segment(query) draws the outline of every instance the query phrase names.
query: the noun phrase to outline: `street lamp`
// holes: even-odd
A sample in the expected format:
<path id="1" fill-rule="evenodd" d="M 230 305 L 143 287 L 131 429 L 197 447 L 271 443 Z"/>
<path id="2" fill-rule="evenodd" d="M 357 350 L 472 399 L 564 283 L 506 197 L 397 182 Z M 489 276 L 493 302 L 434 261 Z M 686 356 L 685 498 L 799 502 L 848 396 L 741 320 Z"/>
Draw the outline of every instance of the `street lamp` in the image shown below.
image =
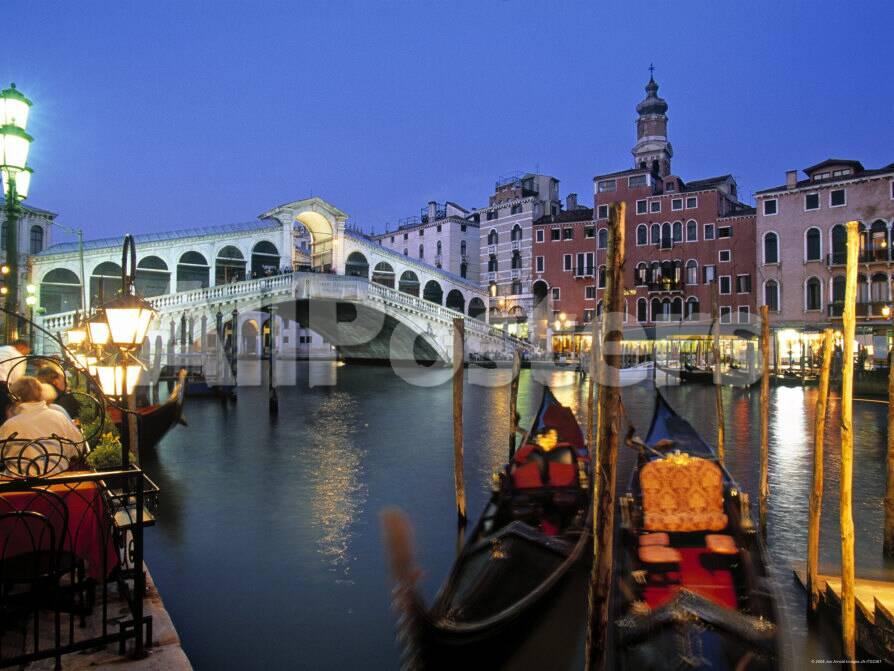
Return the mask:
<path id="1" fill-rule="evenodd" d="M 7 340 L 12 342 L 17 336 L 18 320 L 9 316 L 18 313 L 18 216 L 20 212 L 19 202 L 27 197 L 30 189 L 32 171 L 25 165 L 33 138 L 25 131 L 32 103 L 11 84 L 9 88 L 0 91 L 0 174 L 2 178 L 6 210 L 6 264 L 9 268 L 9 278 L 6 284 L 5 304 L 7 311 L 6 330 Z"/>

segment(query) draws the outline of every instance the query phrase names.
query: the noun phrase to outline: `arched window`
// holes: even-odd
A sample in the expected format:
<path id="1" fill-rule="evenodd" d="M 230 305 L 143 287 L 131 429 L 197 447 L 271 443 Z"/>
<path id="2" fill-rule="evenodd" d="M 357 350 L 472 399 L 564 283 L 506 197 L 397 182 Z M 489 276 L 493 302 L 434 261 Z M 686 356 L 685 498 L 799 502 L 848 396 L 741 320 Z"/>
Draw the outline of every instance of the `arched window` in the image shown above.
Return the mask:
<path id="1" fill-rule="evenodd" d="M 488 234 L 488 245 L 494 245 L 498 244 L 498 235 L 495 229 L 491 229 Z"/>
<path id="2" fill-rule="evenodd" d="M 866 276 L 861 273 L 857 277 L 857 303 L 866 303 L 870 302 L 870 286 Z"/>
<path id="3" fill-rule="evenodd" d="M 639 298 L 637 301 L 637 322 L 648 322 L 648 313 L 647 315 L 648 305 L 646 298 Z"/>
<path id="4" fill-rule="evenodd" d="M 670 316 L 671 320 L 676 321 L 681 321 L 683 317 L 683 301 L 681 297 L 676 297 L 671 301 L 670 310 Z"/>
<path id="5" fill-rule="evenodd" d="M 382 261 L 377 264 L 373 270 L 371 281 L 374 283 L 382 285 L 393 289 L 395 285 L 395 274 L 392 266 L 384 261 Z"/>
<path id="6" fill-rule="evenodd" d="M 457 289 L 453 289 L 448 292 L 445 305 L 449 308 L 461 312 L 465 312 L 465 298 L 461 292 Z"/>
<path id="7" fill-rule="evenodd" d="M 645 286 L 648 282 L 648 266 L 645 262 L 640 262 L 636 267 L 635 278 L 635 282 L 637 286 Z"/>
<path id="8" fill-rule="evenodd" d="M 832 303 L 838 305 L 843 305 L 845 299 L 846 281 L 845 276 L 834 276 L 832 280 Z M 839 309 L 838 315 L 842 314 Z"/>
<path id="9" fill-rule="evenodd" d="M 58 268 L 49 271 L 42 279 L 40 285 L 40 306 L 49 314 L 53 314 L 81 309 L 82 298 L 81 283 L 78 277 L 73 271 L 62 268 Z"/>
<path id="10" fill-rule="evenodd" d="M 663 321 L 663 310 L 661 300 L 657 298 L 653 298 L 651 302 L 652 321 L 654 322 Z"/>
<path id="11" fill-rule="evenodd" d="M 846 256 L 847 236 L 845 227 L 841 224 L 837 224 L 832 228 L 831 235 L 831 248 L 832 264 L 838 265 L 846 263 Z"/>
<path id="12" fill-rule="evenodd" d="M 135 274 L 135 288 L 138 294 L 144 297 L 151 297 L 170 293 L 170 273 L 164 260 L 156 256 L 148 256 L 143 258 L 138 262 Z"/>
<path id="13" fill-rule="evenodd" d="M 516 279 L 511 282 L 511 295 L 517 295 L 522 293 L 522 284 L 520 280 Z"/>
<path id="14" fill-rule="evenodd" d="M 419 248 L 419 257 L 420 259 L 424 259 L 424 245 L 422 244 L 420 244 L 418 250 Z"/>
<path id="15" fill-rule="evenodd" d="M 518 241 L 522 240 L 522 230 L 520 226 L 516 224 L 511 231 L 511 241 Z"/>
<path id="16" fill-rule="evenodd" d="M 479 297 L 475 297 L 470 300 L 468 307 L 468 315 L 473 318 L 480 319 L 484 322 L 486 310 L 484 303 Z"/>
<path id="17" fill-rule="evenodd" d="M 601 265 L 598 269 L 598 285 L 597 283 L 598 288 L 603 289 L 606 287 L 606 270 L 607 270 L 605 265 Z"/>
<path id="18" fill-rule="evenodd" d="M 512 253 L 511 266 L 512 269 L 521 269 L 522 265 L 522 257 L 520 251 L 516 250 Z"/>
<path id="19" fill-rule="evenodd" d="M 819 261 L 821 258 L 821 234 L 819 229 L 815 227 L 811 227 L 806 232 L 805 260 L 810 261 Z"/>
<path id="20" fill-rule="evenodd" d="M 369 274 L 369 265 L 365 256 L 361 253 L 357 251 L 353 251 L 348 257 L 345 264 L 345 275 L 349 276 L 362 277 L 367 280 Z"/>
<path id="21" fill-rule="evenodd" d="M 676 220 L 673 224 L 672 234 L 673 238 L 673 242 L 677 243 L 683 241 L 683 235 L 682 222 Z"/>
<path id="22" fill-rule="evenodd" d="M 597 303 L 596 308 L 596 315 L 597 317 L 601 317 L 603 312 L 603 300 L 599 300 Z"/>
<path id="23" fill-rule="evenodd" d="M 821 283 L 817 277 L 810 277 L 805 284 L 805 310 L 820 310 L 822 301 L 822 288 Z"/>
<path id="24" fill-rule="evenodd" d="M 97 265 L 92 272 L 90 279 L 90 305 L 93 306 L 100 304 L 116 296 L 120 290 L 121 286 L 121 277 L 122 271 L 121 266 L 113 262 L 104 262 Z"/>
<path id="25" fill-rule="evenodd" d="M 397 290 L 403 293 L 413 296 L 419 296 L 419 277 L 411 270 L 405 270 L 401 275 L 397 283 Z"/>
<path id="26" fill-rule="evenodd" d="M 272 243 L 268 241 L 261 241 L 254 245 L 251 256 L 251 267 L 252 277 L 261 277 L 277 273 L 280 268 L 280 256 L 277 247 Z"/>
<path id="27" fill-rule="evenodd" d="M 696 321 L 698 318 L 700 310 L 698 298 L 694 297 L 689 297 L 686 302 L 686 319 L 690 321 Z"/>
<path id="28" fill-rule="evenodd" d="M 209 286 L 209 277 L 210 269 L 206 258 L 200 253 L 193 251 L 189 251 L 180 256 L 177 268 L 176 288 L 177 292 L 200 288 L 205 288 Z"/>
<path id="29" fill-rule="evenodd" d="M 498 272 L 498 263 L 497 258 L 495 254 L 490 254 L 488 262 L 488 272 Z"/>
<path id="30" fill-rule="evenodd" d="M 467 244 L 466 240 L 462 240 L 460 244 L 460 253 L 462 257 L 465 257 L 467 253 Z M 440 241 L 438 244 L 440 245 Z"/>
<path id="31" fill-rule="evenodd" d="M 694 259 L 690 259 L 686 265 L 686 277 L 685 281 L 687 285 L 698 285 L 698 264 Z"/>
<path id="32" fill-rule="evenodd" d="M 33 225 L 30 230 L 30 238 L 29 253 L 33 255 L 42 251 L 44 243 L 44 229 L 38 225 Z"/>
<path id="33" fill-rule="evenodd" d="M 871 302 L 889 302 L 889 288 L 887 276 L 883 273 L 875 273 L 871 279 Z"/>
<path id="34" fill-rule="evenodd" d="M 666 221 L 661 227 L 661 248 L 670 248 L 672 243 L 671 225 Z"/>
<path id="35" fill-rule="evenodd" d="M 689 220 L 686 225 L 686 242 L 693 242 L 697 241 L 697 224 L 695 220 Z"/>
<path id="36" fill-rule="evenodd" d="M 778 236 L 773 232 L 768 232 L 764 234 L 763 247 L 764 264 L 775 264 L 779 262 Z"/>
<path id="37" fill-rule="evenodd" d="M 641 224 L 637 226 L 637 245 L 644 245 L 648 244 L 648 228 L 645 224 Z"/>
<path id="38" fill-rule="evenodd" d="M 443 290 L 438 282 L 434 280 L 429 280 L 425 285 L 423 291 L 423 299 L 430 302 L 441 304 L 443 296 Z"/>
<path id="39" fill-rule="evenodd" d="M 598 230 L 597 239 L 597 245 L 599 249 L 606 249 L 608 240 L 608 231 L 605 227 Z"/>
<path id="40" fill-rule="evenodd" d="M 215 285 L 220 285 L 245 280 L 246 270 L 246 261 L 241 251 L 236 247 L 228 244 L 219 251 L 215 260 Z"/>
<path id="41" fill-rule="evenodd" d="M 659 224 L 655 223 L 650 226 L 650 243 L 656 245 L 660 244 L 661 232 L 661 228 Z"/>
<path id="42" fill-rule="evenodd" d="M 870 248 L 872 255 L 872 259 L 878 261 L 888 261 L 888 231 L 886 223 L 882 220 L 877 220 L 872 223 L 869 231 L 870 239 Z"/>
<path id="43" fill-rule="evenodd" d="M 770 312 L 779 312 L 779 286 L 777 280 L 769 280 L 765 283 L 764 294 L 764 302 Z"/>

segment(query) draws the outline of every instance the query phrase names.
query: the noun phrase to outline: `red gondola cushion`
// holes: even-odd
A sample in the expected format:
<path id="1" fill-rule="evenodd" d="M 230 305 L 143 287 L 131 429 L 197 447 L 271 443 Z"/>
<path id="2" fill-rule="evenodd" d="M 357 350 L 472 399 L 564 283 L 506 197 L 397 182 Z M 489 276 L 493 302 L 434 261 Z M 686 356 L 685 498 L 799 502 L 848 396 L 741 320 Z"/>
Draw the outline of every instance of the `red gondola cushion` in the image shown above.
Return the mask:
<path id="1" fill-rule="evenodd" d="M 539 464 L 533 462 L 514 466 L 512 473 L 512 477 L 514 486 L 519 489 L 532 488 L 538 488 L 543 486 L 543 483 Z"/>
<path id="2" fill-rule="evenodd" d="M 558 486 L 563 487 L 577 485 L 577 470 L 574 464 L 568 464 L 549 462 L 549 484 L 552 486 Z"/>

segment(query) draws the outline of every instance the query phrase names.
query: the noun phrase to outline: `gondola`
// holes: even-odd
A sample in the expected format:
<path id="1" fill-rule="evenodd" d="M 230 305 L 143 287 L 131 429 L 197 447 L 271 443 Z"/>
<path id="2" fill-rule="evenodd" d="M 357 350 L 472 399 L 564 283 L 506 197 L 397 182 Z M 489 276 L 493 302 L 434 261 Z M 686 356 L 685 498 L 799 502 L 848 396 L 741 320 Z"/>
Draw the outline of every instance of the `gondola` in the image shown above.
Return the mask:
<path id="1" fill-rule="evenodd" d="M 614 669 L 694 669 L 766 671 L 783 668 L 782 638 L 777 601 L 769 576 L 766 549 L 751 520 L 746 496 L 718 461 L 710 446 L 658 394 L 655 412 L 646 441 L 628 437 L 628 443 L 640 451 L 628 491 L 621 499 L 621 524 L 617 539 L 613 639 Z"/>
<path id="2" fill-rule="evenodd" d="M 486 508 L 465 542 L 445 583 L 427 609 L 412 580 L 396 591 L 396 602 L 402 613 L 401 637 L 405 642 L 405 667 L 421 669 L 489 668 L 528 668 L 538 658 L 550 668 L 560 668 L 563 656 L 575 656 L 584 633 L 582 616 L 586 613 L 586 589 L 584 581 L 591 556 L 591 509 L 589 487 L 589 462 L 583 436 L 571 410 L 560 404 L 547 388 L 531 430 L 503 470 L 494 475 L 494 490 Z M 535 641 L 550 639 L 538 649 Z"/>
<path id="3" fill-rule="evenodd" d="M 758 373 L 750 375 L 747 371 L 736 368 L 731 368 L 721 374 L 721 384 L 730 386 L 749 387 L 756 383 L 761 378 Z M 686 365 L 682 368 L 675 372 L 683 382 L 691 382 L 705 384 L 713 384 L 713 369 L 704 369 Z"/>
<path id="4" fill-rule="evenodd" d="M 137 425 L 140 450 L 154 449 L 170 429 L 178 423 L 185 424 L 182 416 L 183 406 L 186 394 L 186 381 L 187 373 L 186 369 L 181 369 L 174 387 L 165 402 L 137 408 Z M 126 443 L 128 436 L 127 427 L 124 425 L 121 412 L 114 408 L 109 410 L 109 416 L 116 425 L 123 442 Z"/>

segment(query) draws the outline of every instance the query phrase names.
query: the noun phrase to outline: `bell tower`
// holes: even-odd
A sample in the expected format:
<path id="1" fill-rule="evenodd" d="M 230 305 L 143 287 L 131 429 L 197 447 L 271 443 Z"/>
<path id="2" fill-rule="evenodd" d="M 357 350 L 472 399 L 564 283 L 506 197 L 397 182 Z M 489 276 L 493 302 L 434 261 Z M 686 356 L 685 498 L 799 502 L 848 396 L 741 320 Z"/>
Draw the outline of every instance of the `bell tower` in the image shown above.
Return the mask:
<path id="1" fill-rule="evenodd" d="M 650 79 L 645 89 L 647 95 L 636 107 L 638 115 L 637 124 L 637 142 L 633 148 L 634 166 L 646 168 L 659 177 L 664 177 L 671 174 L 671 160 L 673 153 L 672 147 L 667 138 L 667 118 L 666 113 L 668 106 L 665 100 L 656 95 L 659 87 L 653 78 L 654 66 L 650 65 Z"/>

